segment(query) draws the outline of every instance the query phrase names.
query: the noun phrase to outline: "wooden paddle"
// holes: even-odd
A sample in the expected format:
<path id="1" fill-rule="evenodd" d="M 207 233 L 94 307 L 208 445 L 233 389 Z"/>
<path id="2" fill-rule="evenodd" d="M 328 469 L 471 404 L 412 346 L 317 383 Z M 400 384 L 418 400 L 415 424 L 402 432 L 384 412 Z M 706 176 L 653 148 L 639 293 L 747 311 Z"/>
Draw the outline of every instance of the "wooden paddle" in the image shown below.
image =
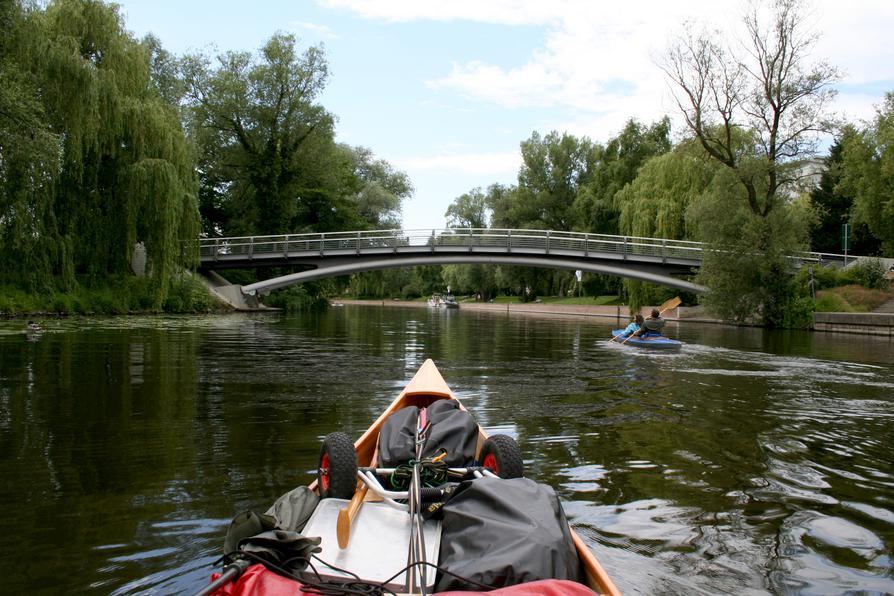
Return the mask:
<path id="1" fill-rule="evenodd" d="M 659 315 L 668 310 L 672 308 L 675 308 L 681 304 L 681 300 L 678 296 L 669 300 L 662 304 L 659 308 Z M 626 344 L 634 335 L 632 332 L 622 343 L 622 345 Z"/>
<path id="2" fill-rule="evenodd" d="M 609 340 L 610 342 L 613 341 L 617 341 L 623 334 L 623 333 L 616 336 L 613 336 L 611 340 Z"/>
<path id="3" fill-rule="evenodd" d="M 360 508 L 368 490 L 367 483 L 362 483 L 362 487 L 357 490 L 347 506 L 339 510 L 337 521 L 337 540 L 340 549 L 345 549 L 349 545 L 351 526 Z"/>

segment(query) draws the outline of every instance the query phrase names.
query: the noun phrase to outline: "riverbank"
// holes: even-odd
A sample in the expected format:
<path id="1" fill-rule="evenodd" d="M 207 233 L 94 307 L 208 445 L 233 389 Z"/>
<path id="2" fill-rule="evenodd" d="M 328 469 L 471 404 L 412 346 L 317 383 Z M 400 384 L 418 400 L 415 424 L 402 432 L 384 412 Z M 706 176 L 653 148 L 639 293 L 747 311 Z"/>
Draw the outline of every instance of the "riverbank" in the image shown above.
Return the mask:
<path id="1" fill-rule="evenodd" d="M 497 303 L 463 302 L 460 308 L 464 310 L 503 312 L 511 314 L 606 318 L 626 321 L 632 316 L 627 306 L 568 305 L 545 303 Z M 824 313 L 814 313 L 812 331 L 884 336 L 894 338 L 894 314 L 884 313 Z M 665 311 L 662 316 L 668 320 L 724 325 L 728 323 L 707 315 L 701 306 L 694 307 L 678 307 Z M 332 305 L 377 305 L 402 308 L 429 308 L 425 301 L 332 299 Z M 647 316 L 652 306 L 641 309 L 642 315 Z"/>
<path id="2" fill-rule="evenodd" d="M 624 305 L 603 306 L 595 305 L 574 305 L 532 302 L 524 303 L 505 303 L 461 302 L 460 310 L 469 310 L 526 314 L 584 317 L 594 317 L 626 320 L 631 317 L 629 308 Z M 685 321 L 723 324 L 721 320 L 707 316 L 701 307 L 677 307 L 664 312 L 662 316 L 671 321 Z M 421 308 L 429 308 L 425 301 L 332 299 L 332 304 L 378 305 L 392 307 Z M 642 307 L 641 313 L 647 317 L 652 307 Z"/>

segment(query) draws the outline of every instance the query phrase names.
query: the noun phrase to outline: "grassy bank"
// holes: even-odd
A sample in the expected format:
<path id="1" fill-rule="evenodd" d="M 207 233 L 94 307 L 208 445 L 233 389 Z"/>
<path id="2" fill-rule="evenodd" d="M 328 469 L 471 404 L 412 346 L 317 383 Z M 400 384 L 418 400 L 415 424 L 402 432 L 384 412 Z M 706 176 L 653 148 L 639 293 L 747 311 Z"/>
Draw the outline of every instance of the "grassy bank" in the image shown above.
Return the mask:
<path id="1" fill-rule="evenodd" d="M 871 289 L 858 285 L 846 285 L 817 292 L 816 307 L 816 312 L 870 312 L 894 298 L 894 292 L 876 289 Z"/>
<path id="2" fill-rule="evenodd" d="M 83 281 L 75 290 L 65 292 L 55 291 L 37 294 L 26 292 L 14 285 L 0 285 L 0 316 L 11 317 L 23 317 L 38 314 L 69 315 L 95 314 L 106 315 L 159 312 L 178 313 L 208 312 L 220 309 L 222 305 L 211 296 L 204 284 L 192 275 L 185 275 L 173 282 L 160 308 L 154 306 L 153 290 L 148 279 L 133 277 L 110 278 L 89 284 Z"/>

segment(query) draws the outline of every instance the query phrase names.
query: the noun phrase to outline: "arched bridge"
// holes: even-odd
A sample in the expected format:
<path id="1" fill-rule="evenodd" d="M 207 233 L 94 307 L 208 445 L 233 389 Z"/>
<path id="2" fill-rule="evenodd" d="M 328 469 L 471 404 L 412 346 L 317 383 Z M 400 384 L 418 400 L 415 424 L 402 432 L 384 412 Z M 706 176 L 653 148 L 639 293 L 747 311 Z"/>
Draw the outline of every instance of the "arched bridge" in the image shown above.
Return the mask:
<path id="1" fill-rule="evenodd" d="M 436 264 L 497 264 L 557 268 L 607 274 L 645 281 L 702 294 L 708 289 L 682 278 L 700 266 L 704 244 L 688 241 L 539 230 L 450 228 L 439 230 L 385 230 L 199 239 L 201 267 L 212 270 L 291 266 L 304 266 L 310 269 L 243 286 L 242 291 L 248 294 L 263 293 L 297 283 L 369 270 Z M 809 253 L 800 259 L 819 260 L 819 255 Z"/>

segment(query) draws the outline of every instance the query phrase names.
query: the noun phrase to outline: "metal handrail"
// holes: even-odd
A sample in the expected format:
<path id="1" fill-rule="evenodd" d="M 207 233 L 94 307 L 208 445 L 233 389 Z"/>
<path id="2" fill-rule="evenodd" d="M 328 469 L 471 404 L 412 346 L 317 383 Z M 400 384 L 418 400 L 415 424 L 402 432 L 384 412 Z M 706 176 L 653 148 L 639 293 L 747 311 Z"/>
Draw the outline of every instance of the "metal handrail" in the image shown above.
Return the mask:
<path id="1" fill-rule="evenodd" d="M 305 252 L 323 255 L 334 250 L 341 254 L 348 250 L 360 255 L 362 251 L 389 248 L 397 253 L 401 248 L 424 247 L 434 250 L 439 247 L 461 247 L 471 251 L 477 248 L 504 248 L 508 251 L 541 250 L 547 253 L 557 251 L 601 252 L 668 257 L 695 257 L 703 248 L 702 243 L 688 241 L 654 238 L 521 229 L 467 229 L 385 230 L 357 231 L 215 238 L 203 238 L 199 240 L 200 257 L 216 257 L 227 255 L 245 255 L 251 258 L 272 254 L 283 255 Z"/>
<path id="2" fill-rule="evenodd" d="M 509 252 L 541 251 L 546 254 L 567 251 L 579 252 L 589 257 L 592 253 L 614 253 L 626 258 L 630 256 L 644 256 L 660 258 L 678 258 L 699 260 L 707 247 L 706 243 L 684 240 L 531 229 L 479 228 L 460 228 L 432 229 L 415 230 L 398 229 L 210 238 L 199 238 L 199 257 L 245 256 L 251 259 L 275 255 L 286 257 L 293 253 L 303 253 L 319 255 L 352 253 L 358 255 L 385 251 L 396 252 L 410 248 L 426 248 L 431 252 L 454 247 L 458 250 L 471 251 L 478 249 L 504 249 Z M 791 257 L 806 262 L 825 263 L 844 263 L 856 261 L 859 256 L 812 252 L 798 252 Z"/>

